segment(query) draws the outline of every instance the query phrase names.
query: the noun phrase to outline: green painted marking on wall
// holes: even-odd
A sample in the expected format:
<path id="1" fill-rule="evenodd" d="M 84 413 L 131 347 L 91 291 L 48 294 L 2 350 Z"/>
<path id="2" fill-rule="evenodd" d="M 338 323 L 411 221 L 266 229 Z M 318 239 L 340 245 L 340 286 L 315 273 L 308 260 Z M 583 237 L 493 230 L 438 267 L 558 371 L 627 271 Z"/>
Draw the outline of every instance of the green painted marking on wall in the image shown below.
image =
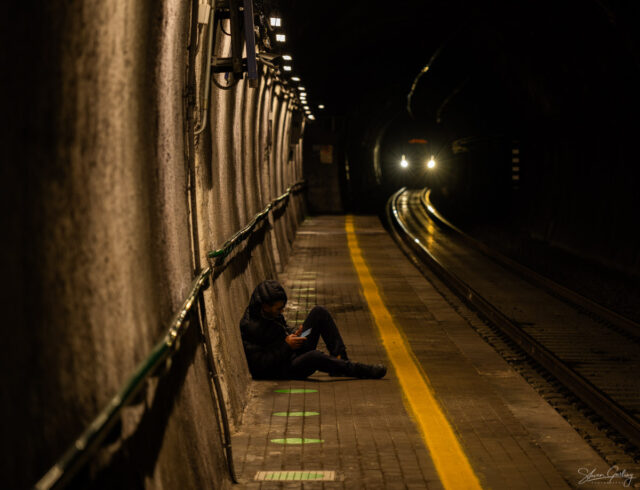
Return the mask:
<path id="1" fill-rule="evenodd" d="M 277 393 L 295 394 L 310 393 L 315 393 L 319 390 L 312 389 L 296 388 L 292 388 L 288 389 L 278 389 L 274 391 Z"/>
<path id="2" fill-rule="evenodd" d="M 304 444 L 323 443 L 325 441 L 321 439 L 303 438 L 285 438 L 283 439 L 271 439 L 271 443 L 282 444 L 289 444 L 293 445 Z"/>
<path id="3" fill-rule="evenodd" d="M 314 416 L 319 415 L 319 412 L 307 411 L 295 411 L 291 412 L 277 412 L 273 413 L 274 416 L 287 417 L 287 416 L 292 417 L 299 417 Z"/>

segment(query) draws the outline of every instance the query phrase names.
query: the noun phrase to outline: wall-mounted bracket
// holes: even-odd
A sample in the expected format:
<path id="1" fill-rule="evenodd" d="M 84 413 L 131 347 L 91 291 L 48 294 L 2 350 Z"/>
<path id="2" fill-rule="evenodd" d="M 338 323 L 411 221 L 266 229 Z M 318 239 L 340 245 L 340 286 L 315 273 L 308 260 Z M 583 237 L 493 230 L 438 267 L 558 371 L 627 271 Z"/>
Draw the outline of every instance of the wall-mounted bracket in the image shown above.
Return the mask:
<path id="1" fill-rule="evenodd" d="M 247 71 L 250 87 L 258 87 L 258 77 L 254 25 L 253 0 L 223 0 L 216 4 L 214 25 L 224 19 L 230 19 L 231 53 L 231 57 L 221 58 L 213 57 L 211 64 L 214 73 L 232 73 L 234 82 L 241 79 Z M 242 58 L 243 46 L 243 40 L 246 47 L 247 58 Z"/>

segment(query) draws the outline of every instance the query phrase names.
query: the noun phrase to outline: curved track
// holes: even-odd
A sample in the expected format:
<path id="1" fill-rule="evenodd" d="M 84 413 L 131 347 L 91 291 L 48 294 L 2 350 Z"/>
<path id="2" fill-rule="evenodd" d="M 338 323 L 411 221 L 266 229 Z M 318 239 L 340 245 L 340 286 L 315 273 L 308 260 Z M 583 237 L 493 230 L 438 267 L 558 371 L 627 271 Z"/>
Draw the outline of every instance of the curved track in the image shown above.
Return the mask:
<path id="1" fill-rule="evenodd" d="M 640 327 L 567 290 L 475 242 L 444 220 L 425 197 L 425 191 L 401 189 L 388 202 L 388 214 L 396 239 L 402 240 L 419 259 L 431 267 L 449 287 L 500 329 L 636 446 L 640 447 Z"/>

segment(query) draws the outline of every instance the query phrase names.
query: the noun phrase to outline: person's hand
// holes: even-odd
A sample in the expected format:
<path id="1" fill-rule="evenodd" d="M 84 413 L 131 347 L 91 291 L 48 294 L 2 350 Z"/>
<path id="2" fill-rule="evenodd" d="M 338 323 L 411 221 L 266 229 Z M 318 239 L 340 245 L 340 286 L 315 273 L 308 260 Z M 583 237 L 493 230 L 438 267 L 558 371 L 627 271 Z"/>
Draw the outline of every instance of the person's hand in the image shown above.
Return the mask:
<path id="1" fill-rule="evenodd" d="M 285 342 L 294 350 L 298 349 L 307 341 L 306 337 L 299 337 L 299 335 L 302 331 L 302 326 L 300 326 L 295 333 L 289 335 L 285 338 Z"/>

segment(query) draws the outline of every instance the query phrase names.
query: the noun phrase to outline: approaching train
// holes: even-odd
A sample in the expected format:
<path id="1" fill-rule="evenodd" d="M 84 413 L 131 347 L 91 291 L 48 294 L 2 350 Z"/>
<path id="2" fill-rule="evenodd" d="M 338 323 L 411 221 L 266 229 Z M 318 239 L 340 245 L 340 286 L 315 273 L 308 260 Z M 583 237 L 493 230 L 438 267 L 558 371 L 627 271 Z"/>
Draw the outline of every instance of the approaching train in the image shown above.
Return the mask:
<path id="1" fill-rule="evenodd" d="M 423 187 L 429 184 L 428 180 L 429 173 L 435 171 L 437 164 L 430 144 L 426 139 L 416 138 L 411 138 L 404 147 L 405 147 L 399 162 L 401 177 L 407 180 L 406 187 Z"/>
<path id="2" fill-rule="evenodd" d="M 431 144 L 427 139 L 419 138 L 411 138 L 399 144 L 395 144 L 393 150 L 386 153 L 384 159 L 383 172 L 386 182 L 395 188 L 404 186 L 414 188 L 424 187 L 430 185 L 433 176 L 438 166 L 436 153 Z"/>

